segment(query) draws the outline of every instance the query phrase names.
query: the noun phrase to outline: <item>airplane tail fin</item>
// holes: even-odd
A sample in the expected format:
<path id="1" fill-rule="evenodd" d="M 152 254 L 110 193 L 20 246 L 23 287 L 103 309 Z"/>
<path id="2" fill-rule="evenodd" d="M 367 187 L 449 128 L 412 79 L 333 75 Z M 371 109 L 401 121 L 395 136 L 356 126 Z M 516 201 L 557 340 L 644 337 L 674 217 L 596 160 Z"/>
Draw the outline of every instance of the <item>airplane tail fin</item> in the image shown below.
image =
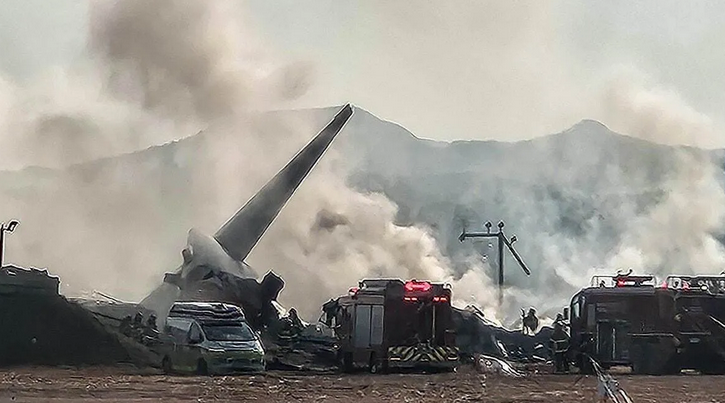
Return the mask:
<path id="1" fill-rule="evenodd" d="M 229 255 L 236 260 L 241 261 L 245 259 L 303 180 L 308 174 L 352 115 L 353 111 L 350 104 L 346 104 L 336 115 L 330 123 L 312 140 L 271 180 L 248 201 L 241 209 L 218 230 L 214 237 Z"/>

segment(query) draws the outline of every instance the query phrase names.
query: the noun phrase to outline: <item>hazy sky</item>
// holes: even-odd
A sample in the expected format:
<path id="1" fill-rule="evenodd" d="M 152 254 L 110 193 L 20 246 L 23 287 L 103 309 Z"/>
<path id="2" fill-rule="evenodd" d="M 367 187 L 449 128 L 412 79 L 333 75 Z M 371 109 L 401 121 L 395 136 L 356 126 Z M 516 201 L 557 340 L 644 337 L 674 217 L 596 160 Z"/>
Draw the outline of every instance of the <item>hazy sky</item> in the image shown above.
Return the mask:
<path id="1" fill-rule="evenodd" d="M 251 0 L 246 2 L 246 18 L 266 44 L 282 57 L 311 64 L 316 77 L 311 91 L 293 106 L 325 106 L 348 101 L 402 125 L 422 137 L 441 139 L 521 139 L 562 130 L 583 118 L 593 118 L 619 129 L 614 110 L 602 94 L 611 94 L 612 83 L 621 84 L 622 75 L 647 96 L 639 97 L 629 107 L 642 109 L 652 93 L 686 110 L 685 114 L 712 130 L 705 145 L 725 145 L 725 138 L 719 135 L 725 107 L 725 48 L 720 44 L 725 32 L 720 20 L 725 13 L 725 1 L 674 1 L 670 0 L 537 2 L 441 1 Z M 86 30 L 86 0 L 3 0 L 0 6 L 0 66 L 5 76 L 20 81 L 29 80 L 48 67 L 70 63 L 83 52 Z"/>

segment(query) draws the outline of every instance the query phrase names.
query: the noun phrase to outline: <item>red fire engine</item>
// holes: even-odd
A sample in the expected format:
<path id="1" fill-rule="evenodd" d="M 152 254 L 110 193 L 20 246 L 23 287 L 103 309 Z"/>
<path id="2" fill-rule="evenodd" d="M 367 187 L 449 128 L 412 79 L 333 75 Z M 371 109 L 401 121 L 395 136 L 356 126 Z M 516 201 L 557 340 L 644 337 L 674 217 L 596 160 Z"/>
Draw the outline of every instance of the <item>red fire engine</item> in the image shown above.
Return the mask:
<path id="1" fill-rule="evenodd" d="M 360 282 L 358 287 L 351 288 L 348 295 L 340 297 L 337 301 L 335 333 L 339 341 L 339 356 L 345 369 L 350 370 L 354 367 L 364 366 L 375 372 L 393 367 L 425 367 L 445 369 L 454 369 L 459 361 L 458 349 L 455 344 L 455 331 L 452 319 L 451 290 L 449 285 L 413 280 L 405 282 L 397 279 L 367 279 Z"/>

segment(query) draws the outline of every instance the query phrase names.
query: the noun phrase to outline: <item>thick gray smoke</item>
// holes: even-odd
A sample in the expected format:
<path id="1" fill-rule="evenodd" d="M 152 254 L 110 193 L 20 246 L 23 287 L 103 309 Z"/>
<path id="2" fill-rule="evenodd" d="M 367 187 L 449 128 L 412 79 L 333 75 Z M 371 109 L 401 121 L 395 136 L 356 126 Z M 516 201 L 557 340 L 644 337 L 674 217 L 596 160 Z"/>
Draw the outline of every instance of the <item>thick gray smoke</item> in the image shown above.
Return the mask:
<path id="1" fill-rule="evenodd" d="M 193 225 L 211 234 L 319 129 L 308 122 L 262 122 L 256 112 L 278 106 L 303 92 L 309 81 L 304 65 L 276 66 L 264 57 L 252 36 L 242 31 L 240 11 L 232 2 L 158 1 L 123 0 L 93 7 L 88 60 L 72 69 L 61 70 L 26 87 L 16 86 L 4 102 L 3 132 L 15 134 L 5 140 L 17 154 L 12 166 L 37 165 L 68 168 L 56 173 L 49 187 L 38 190 L 43 197 L 26 204 L 27 198 L 4 197 L 2 210 L 22 219 L 22 227 L 10 241 L 12 261 L 48 267 L 62 278 L 65 293 L 75 294 L 98 289 L 126 299 L 139 299 L 179 263 L 186 230 Z M 444 279 L 452 275 L 433 238 L 422 229 L 393 226 L 395 207 L 382 195 L 364 195 L 347 188 L 331 152 L 278 220 L 251 257 L 263 271 L 271 266 L 289 281 L 284 300 L 313 316 L 326 296 L 338 295 L 363 277 L 375 275 Z M 69 168 L 70 164 L 116 155 L 190 135 L 201 129 L 204 135 L 166 146 L 167 156 L 143 157 L 155 149 Z M 330 230 L 336 216 L 346 218 L 336 224 L 346 228 L 344 235 Z"/>
<path id="2" fill-rule="evenodd" d="M 722 230 L 725 218 L 725 193 L 723 189 L 722 160 L 708 153 L 694 149 L 678 148 L 675 159 L 668 168 L 665 180 L 660 185 L 663 196 L 656 205 L 645 213 L 632 218 L 631 223 L 614 255 L 610 258 L 609 266 L 630 267 L 662 274 L 681 273 L 720 273 L 725 262 L 725 248 L 715 237 Z M 718 142 L 720 135 L 709 118 L 691 108 L 679 98 L 675 92 L 655 87 L 645 87 L 640 80 L 632 79 L 628 81 L 618 79 L 607 94 L 605 106 L 610 114 L 609 121 L 633 135 L 663 144 L 685 144 L 697 146 L 706 146 Z"/>
<path id="3" fill-rule="evenodd" d="M 69 68 L 55 70 L 24 85 L 1 79 L 0 120 L 2 163 L 5 169 L 27 166 L 64 167 L 64 171 L 24 170 L 14 175 L 20 183 L 8 182 L 2 201 L 3 213 L 22 219 L 21 229 L 8 240 L 8 258 L 24 265 L 46 266 L 61 276 L 66 291 L 78 293 L 96 288 L 129 299 L 139 299 L 159 281 L 164 271 L 174 270 L 189 227 L 196 226 L 212 233 L 312 135 L 292 130 L 277 133 L 256 125 L 255 111 L 271 108 L 302 92 L 310 79 L 294 65 L 279 65 L 269 60 L 252 35 L 243 31 L 242 11 L 233 2 L 163 1 L 125 1 L 92 3 L 92 18 L 87 57 Z M 154 150 L 76 166 L 72 164 L 110 157 L 193 135 L 203 129 L 207 135 L 181 151 L 148 159 L 143 157 Z"/>

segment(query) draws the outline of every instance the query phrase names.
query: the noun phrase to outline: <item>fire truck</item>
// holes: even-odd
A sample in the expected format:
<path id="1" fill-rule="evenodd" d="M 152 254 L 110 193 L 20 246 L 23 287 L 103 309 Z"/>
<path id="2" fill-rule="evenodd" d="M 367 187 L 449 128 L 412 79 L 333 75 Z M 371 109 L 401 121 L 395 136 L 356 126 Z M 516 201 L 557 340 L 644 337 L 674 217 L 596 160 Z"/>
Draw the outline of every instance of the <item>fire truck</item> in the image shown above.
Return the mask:
<path id="1" fill-rule="evenodd" d="M 631 366 L 634 373 L 658 375 L 679 373 L 681 369 L 694 369 L 704 373 L 725 373 L 725 276 L 689 276 L 673 275 L 666 278 L 660 285 L 652 275 L 633 275 L 629 273 L 612 276 L 593 276 L 590 286 L 575 294 L 564 316 L 570 320 L 571 338 L 570 357 L 583 373 L 591 373 L 593 369 L 587 356 L 594 358 L 604 367 L 619 366 Z"/>
<path id="2" fill-rule="evenodd" d="M 349 290 L 348 294 L 337 299 L 334 330 L 339 344 L 338 355 L 344 370 L 349 371 L 356 367 L 365 367 L 374 373 L 392 368 L 421 368 L 453 370 L 459 362 L 458 350 L 455 344 L 455 332 L 452 318 L 451 289 L 449 285 L 413 280 L 405 282 L 398 279 L 365 279 Z"/>

